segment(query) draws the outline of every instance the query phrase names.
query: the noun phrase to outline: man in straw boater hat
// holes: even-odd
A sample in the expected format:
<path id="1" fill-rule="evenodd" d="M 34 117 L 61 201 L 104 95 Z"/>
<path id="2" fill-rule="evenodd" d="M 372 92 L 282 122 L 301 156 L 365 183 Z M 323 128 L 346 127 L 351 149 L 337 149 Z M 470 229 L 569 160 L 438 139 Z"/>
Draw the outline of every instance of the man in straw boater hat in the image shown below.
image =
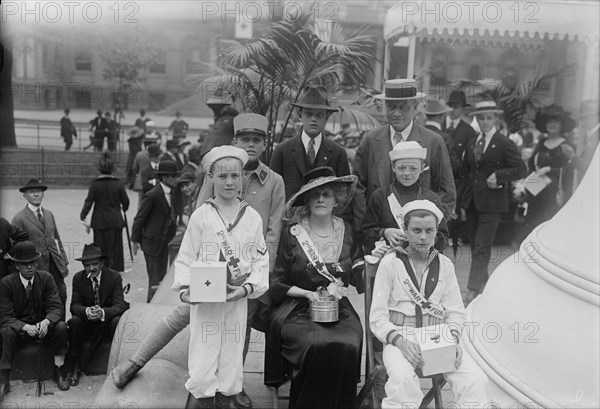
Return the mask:
<path id="1" fill-rule="evenodd" d="M 14 262 L 18 273 L 12 274 L 0 280 L 0 328 L 2 343 L 0 363 L 0 403 L 10 390 L 10 371 L 15 353 L 20 345 L 33 340 L 39 340 L 50 345 L 54 353 L 54 361 L 55 365 L 53 377 L 60 390 L 69 390 L 66 369 L 64 363 L 67 351 L 68 339 L 67 327 L 64 321 L 65 311 L 58 294 L 57 288 L 52 276 L 48 272 L 38 269 L 39 261 L 41 254 L 33 243 L 29 241 L 23 241 L 15 245 L 7 256 Z"/>
<path id="2" fill-rule="evenodd" d="M 314 168 L 325 166 L 331 167 L 338 176 L 350 175 L 350 171 L 348 159 L 345 149 L 323 136 L 323 131 L 330 115 L 339 110 L 331 106 L 327 96 L 327 89 L 323 86 L 308 85 L 304 89 L 299 101 L 291 104 L 299 109 L 302 122 L 302 132 L 294 137 L 279 144 L 274 150 L 269 167 L 282 176 L 285 183 L 286 201 L 302 187 L 303 175 Z"/>
<path id="3" fill-rule="evenodd" d="M 140 248 L 144 253 L 149 281 L 147 302 L 150 302 L 160 283 L 167 271 L 169 250 L 167 245 L 176 233 L 177 219 L 181 214 L 181 199 L 177 189 L 178 172 L 176 163 L 169 160 L 160 161 L 155 174 L 159 183 L 143 196 L 142 202 L 134 219 L 131 237 L 134 255 Z"/>
<path id="4" fill-rule="evenodd" d="M 462 172 L 464 180 L 464 188 L 460 205 L 466 211 L 467 227 L 471 249 L 471 264 L 468 285 L 468 292 L 464 300 L 467 305 L 482 291 L 488 279 L 488 269 L 492 246 L 502 214 L 508 211 L 508 191 L 511 182 L 526 177 L 526 167 L 515 144 L 507 137 L 496 130 L 497 115 L 504 113 L 496 105 L 495 101 L 482 101 L 475 104 L 475 108 L 470 114 L 476 117 L 481 133 L 476 140 L 472 140 L 467 147 Z"/>
<path id="5" fill-rule="evenodd" d="M 120 273 L 108 267 L 107 257 L 103 253 L 100 246 L 92 243 L 84 246 L 81 257 L 76 259 L 82 262 L 84 269 L 76 273 L 73 278 L 70 310 L 73 317 L 69 320 L 69 339 L 68 366 L 69 370 L 68 379 L 70 386 L 77 386 L 82 372 L 85 368 L 86 363 L 92 360 L 99 344 L 104 339 L 111 340 L 115 331 L 121 316 L 129 307 L 124 298 L 122 279 Z M 92 343 L 87 353 L 87 358 L 85 362 L 81 362 L 83 341 L 92 337 Z"/>
<path id="6" fill-rule="evenodd" d="M 34 243 L 41 256 L 38 262 L 40 270 L 48 271 L 54 279 L 64 310 L 66 306 L 67 292 L 64 277 L 68 276 L 68 259 L 61 240 L 53 213 L 42 205 L 44 192 L 49 188 L 38 179 L 31 179 L 19 189 L 28 204 L 12 218 L 12 223 L 28 233 L 30 241 Z"/>
<path id="7" fill-rule="evenodd" d="M 379 265 L 375 279 L 373 291 L 377 296 L 373 297 L 368 324 L 375 335 L 384 345 L 383 361 L 388 377 L 385 387 L 387 397 L 382 402 L 382 408 L 418 407 L 424 398 L 416 372 L 423 369 L 424 362 L 419 344 L 410 336 L 416 334 L 416 328 L 447 324 L 446 330 L 442 330 L 440 335 L 444 340 L 457 343 L 453 370 L 442 374 L 447 380 L 459 407 L 465 407 L 469 402 L 491 408 L 489 382 L 484 372 L 469 355 L 463 355 L 460 343 L 462 331 L 466 316 L 459 286 L 452 261 L 433 248 L 438 227 L 444 216 L 438 207 L 430 200 L 415 200 L 404 205 L 402 209 L 404 216 L 403 222 L 408 241 L 407 248 L 398 248 L 384 256 Z"/>
<path id="8" fill-rule="evenodd" d="M 419 101 L 426 95 L 417 91 L 417 84 L 415 80 L 407 79 L 395 79 L 386 81 L 384 85 L 384 93 L 374 97 L 385 102 L 386 115 L 389 123 L 371 131 L 365 134 L 355 156 L 355 172 L 358 176 L 359 182 L 354 202 L 354 220 L 355 226 L 359 226 L 365 213 L 368 199 L 376 189 L 390 185 L 394 178 L 393 172 L 388 154 L 397 143 L 409 140 L 418 142 L 422 147 L 427 149 L 427 155 L 425 159 L 426 171 L 421 174 L 421 180 L 423 185 L 439 195 L 443 205 L 444 214 L 448 217 L 454 209 L 456 193 L 449 156 L 443 138 L 439 135 L 415 123 L 414 119 L 416 114 Z"/>
<path id="9" fill-rule="evenodd" d="M 591 162 L 600 140 L 600 103 L 596 100 L 589 100 L 581 102 L 579 111 L 580 133 L 578 143 L 577 154 L 567 143 L 560 146 L 566 156 L 569 157 L 569 166 L 577 170 L 576 185 L 583 178 Z"/>

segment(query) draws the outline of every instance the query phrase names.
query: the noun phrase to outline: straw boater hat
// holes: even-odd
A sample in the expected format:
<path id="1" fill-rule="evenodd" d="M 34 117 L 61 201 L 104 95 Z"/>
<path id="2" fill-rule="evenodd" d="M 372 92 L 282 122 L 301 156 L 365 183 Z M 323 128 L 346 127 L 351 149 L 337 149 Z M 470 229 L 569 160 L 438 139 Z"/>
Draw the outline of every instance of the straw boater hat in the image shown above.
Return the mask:
<path id="1" fill-rule="evenodd" d="M 504 112 L 502 109 L 498 108 L 495 101 L 483 101 L 475 103 L 475 109 L 468 114 L 472 116 L 479 114 L 488 113 L 500 114 Z"/>
<path id="2" fill-rule="evenodd" d="M 443 99 L 438 100 L 430 99 L 426 101 L 423 111 L 427 115 L 438 115 L 452 111 L 452 109 L 447 105 Z"/>
<path id="3" fill-rule="evenodd" d="M 390 160 L 392 164 L 399 159 L 420 159 L 425 160 L 427 153 L 427 148 L 423 148 L 418 142 L 414 141 L 403 141 L 405 142 L 400 142 L 395 145 L 392 151 L 389 152 Z"/>
<path id="4" fill-rule="evenodd" d="M 45 191 L 49 188 L 47 186 L 43 184 L 40 180 L 33 178 L 28 181 L 25 185 L 20 188 L 19 187 L 19 191 L 23 193 L 29 190 L 34 189 L 42 189 L 40 190 Z"/>
<path id="5" fill-rule="evenodd" d="M 209 172 L 213 164 L 217 161 L 221 159 L 231 157 L 240 160 L 242 163 L 242 167 L 245 166 L 248 160 L 248 155 L 246 151 L 242 149 L 229 145 L 224 145 L 213 148 L 203 157 L 202 162 L 202 166 L 205 171 Z"/>
<path id="6" fill-rule="evenodd" d="M 424 210 L 428 211 L 432 213 L 436 216 L 438 225 L 444 217 L 442 211 L 432 202 L 428 200 L 413 200 L 402 207 L 402 211 L 405 217 L 409 213 L 413 211 L 420 210 Z"/>
<path id="7" fill-rule="evenodd" d="M 375 99 L 386 100 L 414 100 L 423 98 L 427 95 L 418 91 L 416 80 L 410 79 L 393 79 L 384 82 L 384 93 L 373 96 Z"/>
<path id="8" fill-rule="evenodd" d="M 301 97 L 298 102 L 292 103 L 292 105 L 301 108 L 323 109 L 327 111 L 336 112 L 339 110 L 331 106 L 327 98 L 327 89 L 321 85 L 317 86 L 313 85 L 307 85 L 304 89 Z"/>
<path id="9" fill-rule="evenodd" d="M 268 125 L 268 121 L 266 117 L 262 115 L 251 113 L 245 113 L 234 117 L 233 121 L 234 129 L 234 133 L 236 137 L 240 135 L 245 133 L 249 133 L 258 134 L 264 137 L 267 133 Z"/>
<path id="10" fill-rule="evenodd" d="M 558 120 L 561 124 L 561 133 L 567 133 L 573 130 L 576 125 L 576 121 L 571 116 L 570 112 L 565 111 L 559 104 L 552 104 L 551 105 L 540 108 L 537 112 L 534 120 L 536 128 L 543 133 L 547 133 L 547 123 L 551 120 Z"/>
<path id="11" fill-rule="evenodd" d="M 108 257 L 102 253 L 101 247 L 94 243 L 89 244 L 85 244 L 82 252 L 82 256 L 79 258 L 75 259 L 79 261 L 84 261 L 96 259 L 105 259 Z"/>
<path id="12" fill-rule="evenodd" d="M 298 192 L 293 195 L 286 204 L 286 208 L 302 206 L 308 204 L 307 199 L 307 192 L 318 187 L 330 184 L 342 184 L 347 186 L 348 190 L 346 196 L 343 201 L 345 203 L 338 203 L 338 211 L 347 205 L 353 196 L 358 178 L 356 176 L 352 175 L 337 177 L 332 167 L 325 166 L 313 169 L 306 173 L 303 178 L 303 185 Z"/>
<path id="13" fill-rule="evenodd" d="M 25 263 L 32 262 L 36 260 L 41 257 L 41 253 L 37 251 L 35 245 L 30 241 L 24 241 L 18 243 L 14 245 L 10 252 L 5 255 L 5 258 L 13 261 L 19 263 Z"/>

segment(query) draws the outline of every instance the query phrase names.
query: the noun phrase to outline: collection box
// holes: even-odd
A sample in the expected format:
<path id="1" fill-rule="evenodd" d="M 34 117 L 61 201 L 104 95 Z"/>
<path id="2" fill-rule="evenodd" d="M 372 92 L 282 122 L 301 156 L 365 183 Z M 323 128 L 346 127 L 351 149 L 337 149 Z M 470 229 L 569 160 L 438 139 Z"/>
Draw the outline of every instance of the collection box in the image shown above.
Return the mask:
<path id="1" fill-rule="evenodd" d="M 191 264 L 190 269 L 190 298 L 191 302 L 226 302 L 227 262 L 204 262 L 196 261 Z"/>
<path id="2" fill-rule="evenodd" d="M 441 324 L 439 325 L 430 326 L 419 328 L 415 328 L 415 332 L 413 341 L 419 344 L 424 362 L 422 370 L 423 375 L 427 376 L 442 373 L 451 372 L 455 370 L 455 365 L 457 346 L 447 324 Z"/>

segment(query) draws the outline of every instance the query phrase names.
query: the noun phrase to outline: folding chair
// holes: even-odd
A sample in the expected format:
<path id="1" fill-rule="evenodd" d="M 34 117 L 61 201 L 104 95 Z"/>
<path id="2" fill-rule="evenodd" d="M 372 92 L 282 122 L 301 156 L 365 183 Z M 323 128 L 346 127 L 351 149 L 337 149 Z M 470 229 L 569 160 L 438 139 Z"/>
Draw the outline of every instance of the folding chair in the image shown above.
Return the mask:
<path id="1" fill-rule="evenodd" d="M 365 382 L 357 398 L 357 406 L 360 406 L 371 390 L 373 391 L 368 402 L 369 407 L 377 409 L 381 407 L 381 403 L 377 397 L 373 388 L 375 378 L 385 371 L 384 366 L 380 363 L 375 364 L 375 359 L 373 347 L 373 335 L 370 329 L 369 321 L 369 317 L 372 300 L 374 280 L 377 270 L 379 264 L 372 264 L 365 261 L 365 328 L 367 350 L 365 376 Z M 425 395 L 420 405 L 420 408 L 427 408 L 431 401 L 435 399 L 435 409 L 443 409 L 443 404 L 441 390 L 446 382 L 445 378 L 440 374 L 425 376 L 419 376 L 420 379 L 430 378 L 432 382 L 432 387 Z"/>

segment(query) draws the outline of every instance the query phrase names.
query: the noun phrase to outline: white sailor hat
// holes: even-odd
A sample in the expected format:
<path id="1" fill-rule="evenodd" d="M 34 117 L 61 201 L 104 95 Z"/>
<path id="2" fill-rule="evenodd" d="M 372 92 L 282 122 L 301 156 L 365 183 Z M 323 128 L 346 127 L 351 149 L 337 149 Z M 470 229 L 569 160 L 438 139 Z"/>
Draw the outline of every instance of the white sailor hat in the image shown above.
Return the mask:
<path id="1" fill-rule="evenodd" d="M 202 166 L 205 171 L 210 172 L 213 164 L 217 161 L 221 159 L 231 157 L 240 160 L 242 163 L 242 168 L 247 163 L 248 159 L 248 155 L 245 150 L 229 145 L 224 145 L 222 146 L 214 147 L 203 157 L 202 162 Z"/>
<path id="2" fill-rule="evenodd" d="M 423 148 L 418 142 L 414 141 L 403 141 L 405 142 L 400 142 L 395 145 L 392 151 L 389 152 L 389 156 L 392 163 L 399 159 L 425 159 L 427 154 L 427 148 Z"/>
<path id="3" fill-rule="evenodd" d="M 417 210 L 424 210 L 428 211 L 432 213 L 436 216 L 438 225 L 444 217 L 442 211 L 432 202 L 428 200 L 413 200 L 402 207 L 402 211 L 405 218 L 408 213 Z"/>
<path id="4" fill-rule="evenodd" d="M 252 133 L 259 134 L 266 137 L 268 126 L 268 121 L 265 116 L 253 113 L 244 113 L 237 116 L 233 118 L 234 132 L 235 136 L 245 133 Z"/>

